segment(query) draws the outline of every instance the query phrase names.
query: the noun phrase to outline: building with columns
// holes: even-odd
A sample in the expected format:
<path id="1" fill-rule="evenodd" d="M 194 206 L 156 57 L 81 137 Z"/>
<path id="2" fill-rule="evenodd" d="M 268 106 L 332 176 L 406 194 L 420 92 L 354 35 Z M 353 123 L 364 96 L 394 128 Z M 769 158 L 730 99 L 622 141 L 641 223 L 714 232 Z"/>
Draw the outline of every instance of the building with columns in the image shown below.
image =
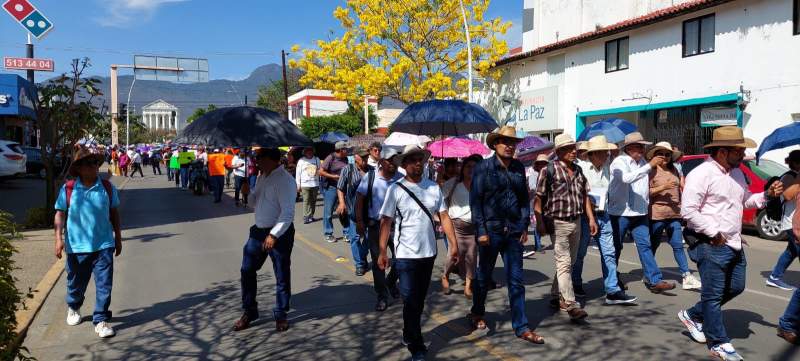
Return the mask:
<path id="1" fill-rule="evenodd" d="M 142 108 L 142 121 L 149 130 L 172 130 L 177 131 L 180 129 L 179 118 L 179 109 L 175 106 L 166 102 L 166 101 L 159 99 L 147 105 Z"/>

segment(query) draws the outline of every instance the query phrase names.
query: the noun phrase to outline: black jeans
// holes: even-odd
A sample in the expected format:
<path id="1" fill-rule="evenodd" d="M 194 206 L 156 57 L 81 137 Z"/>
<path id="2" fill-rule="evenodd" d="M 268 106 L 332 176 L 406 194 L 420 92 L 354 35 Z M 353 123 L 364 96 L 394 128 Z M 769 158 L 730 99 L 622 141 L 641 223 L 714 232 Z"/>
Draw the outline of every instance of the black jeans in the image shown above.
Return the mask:
<path id="1" fill-rule="evenodd" d="M 131 172 L 131 179 L 137 170 L 142 178 L 144 177 L 141 165 L 141 163 L 133 163 L 133 168 Z"/>
<path id="2" fill-rule="evenodd" d="M 374 288 L 378 298 L 378 300 L 388 300 L 388 289 L 396 287 L 398 279 L 396 267 L 392 266 L 388 275 L 378 267 L 377 261 L 380 254 L 379 243 L 380 223 L 376 222 L 373 227 L 368 225 L 366 230 L 367 236 L 366 242 L 368 244 L 370 256 L 372 260 L 371 268 L 373 275 Z M 392 260 L 394 260 L 394 250 L 390 234 L 390 239 L 388 247 L 391 251 L 392 255 Z"/>
<path id="3" fill-rule="evenodd" d="M 427 351 L 421 331 L 421 318 L 424 308 L 425 300 L 431 280 L 432 272 L 435 260 L 435 257 L 415 259 L 403 258 L 405 259 L 396 259 L 393 269 L 396 268 L 399 275 L 399 289 L 404 302 L 403 311 L 403 338 L 408 344 L 407 348 L 413 354 Z"/>
<path id="4" fill-rule="evenodd" d="M 241 189 L 243 185 L 247 180 L 245 177 L 235 176 L 234 177 L 234 199 L 237 204 L 240 200 Z M 246 206 L 247 202 L 247 197 L 242 197 L 243 198 L 243 202 Z"/>
<path id="5" fill-rule="evenodd" d="M 157 171 L 158 175 L 162 175 L 161 169 L 160 166 L 160 162 L 154 160 L 153 159 L 152 164 L 153 175 L 157 175 L 156 174 Z"/>
<path id="6" fill-rule="evenodd" d="M 274 320 L 286 320 L 290 306 L 291 290 L 291 254 L 293 247 L 295 230 L 293 225 L 278 239 L 273 249 L 269 252 L 264 251 L 263 242 L 271 229 L 263 229 L 252 226 L 250 230 L 250 234 L 243 250 L 243 257 L 241 270 L 242 307 L 251 319 L 255 319 L 259 317 L 256 299 L 257 292 L 257 271 L 261 269 L 268 256 L 272 260 L 276 283 L 276 305 L 273 310 Z"/>

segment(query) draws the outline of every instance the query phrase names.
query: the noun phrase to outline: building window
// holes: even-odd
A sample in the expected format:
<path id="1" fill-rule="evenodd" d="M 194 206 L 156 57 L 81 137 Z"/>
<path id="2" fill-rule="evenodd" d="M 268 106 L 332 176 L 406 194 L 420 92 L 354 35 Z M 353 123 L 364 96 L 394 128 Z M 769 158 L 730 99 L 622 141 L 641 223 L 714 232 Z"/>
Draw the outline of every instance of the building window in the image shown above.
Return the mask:
<path id="1" fill-rule="evenodd" d="M 533 31 L 534 27 L 534 9 L 532 8 L 527 8 L 523 10 L 523 32 Z"/>
<path id="2" fill-rule="evenodd" d="M 606 42 L 605 47 L 605 51 L 606 73 L 611 72 L 628 69 L 629 65 L 629 40 L 628 36 L 623 38 L 617 39 Z"/>
<path id="3" fill-rule="evenodd" d="M 697 55 L 713 52 L 715 49 L 715 14 L 710 14 L 704 16 L 688 20 L 683 23 L 683 57 L 687 57 Z"/>
<path id="4" fill-rule="evenodd" d="M 793 19 L 794 35 L 800 35 L 800 0 L 795 0 L 794 2 Z"/>

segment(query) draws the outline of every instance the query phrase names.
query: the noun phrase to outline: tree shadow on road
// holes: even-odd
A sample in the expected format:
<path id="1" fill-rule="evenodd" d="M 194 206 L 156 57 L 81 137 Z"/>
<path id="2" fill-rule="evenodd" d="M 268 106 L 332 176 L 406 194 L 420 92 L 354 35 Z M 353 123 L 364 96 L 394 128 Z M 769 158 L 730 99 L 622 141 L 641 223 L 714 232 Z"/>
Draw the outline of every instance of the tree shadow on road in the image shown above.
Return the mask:
<path id="1" fill-rule="evenodd" d="M 233 202 L 227 194 L 223 203 L 214 204 L 209 195 L 195 196 L 190 191 L 167 187 L 165 188 L 126 188 L 121 193 L 121 207 L 122 229 L 128 229 L 143 228 L 177 223 L 192 222 L 209 219 L 232 216 L 250 213 L 250 209 L 233 206 Z M 192 212 L 186 212 L 187 207 Z"/>

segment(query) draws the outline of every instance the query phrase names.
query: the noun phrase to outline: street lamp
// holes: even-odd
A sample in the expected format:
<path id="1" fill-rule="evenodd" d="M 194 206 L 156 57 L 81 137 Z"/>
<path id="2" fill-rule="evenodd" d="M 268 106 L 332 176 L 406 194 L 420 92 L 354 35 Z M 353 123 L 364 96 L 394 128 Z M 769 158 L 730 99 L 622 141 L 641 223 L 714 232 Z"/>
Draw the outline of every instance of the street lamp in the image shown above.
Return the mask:
<path id="1" fill-rule="evenodd" d="M 464 6 L 463 0 L 459 0 L 462 12 L 462 16 L 464 24 L 467 45 L 468 59 L 468 101 L 472 103 L 473 97 L 473 80 L 472 71 L 473 67 L 472 65 L 472 61 L 471 40 L 468 26 L 466 14 L 466 10 Z"/>

